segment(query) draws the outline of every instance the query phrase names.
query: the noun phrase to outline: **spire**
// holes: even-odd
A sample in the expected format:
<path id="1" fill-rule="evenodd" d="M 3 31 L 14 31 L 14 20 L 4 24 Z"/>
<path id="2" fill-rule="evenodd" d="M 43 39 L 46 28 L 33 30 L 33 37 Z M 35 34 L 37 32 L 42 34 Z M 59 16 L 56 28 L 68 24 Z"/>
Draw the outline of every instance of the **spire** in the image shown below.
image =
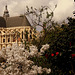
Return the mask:
<path id="1" fill-rule="evenodd" d="M 7 8 L 7 6 L 6 4 L 3 16 L 5 19 L 6 21 L 7 17 L 9 17 L 9 12 Z"/>
<path id="2" fill-rule="evenodd" d="M 7 4 L 5 7 L 6 11 L 7 9 Z"/>

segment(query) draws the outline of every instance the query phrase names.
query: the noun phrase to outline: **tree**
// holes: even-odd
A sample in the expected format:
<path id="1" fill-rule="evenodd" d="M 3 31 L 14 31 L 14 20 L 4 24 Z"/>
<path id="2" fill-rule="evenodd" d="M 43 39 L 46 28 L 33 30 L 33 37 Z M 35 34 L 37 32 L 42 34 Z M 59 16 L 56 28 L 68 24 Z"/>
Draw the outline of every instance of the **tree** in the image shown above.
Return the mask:
<path id="1" fill-rule="evenodd" d="M 71 55 L 74 54 L 75 54 L 74 50 L 75 48 L 75 41 L 74 43 L 75 39 L 75 34 L 74 36 L 75 32 L 75 19 L 71 18 L 68 18 L 68 22 L 69 21 L 67 25 L 64 25 L 64 24 L 61 26 L 62 30 L 61 32 L 55 34 L 57 35 L 54 36 L 56 39 L 51 38 L 54 40 L 51 40 L 50 45 L 50 49 L 44 54 L 48 54 L 48 59 L 50 63 L 51 61 L 52 65 L 53 66 L 51 66 L 53 70 L 52 70 L 54 73 L 61 74 L 61 73 L 67 75 L 73 75 L 75 72 L 74 68 L 75 69 L 74 67 L 75 65 L 74 66 L 75 61 L 75 57 Z"/>
<path id="2" fill-rule="evenodd" d="M 31 7 L 31 8 L 30 10 L 28 6 L 26 7 L 27 9 L 26 15 L 30 17 L 31 16 L 33 17 L 31 18 L 30 18 L 34 26 L 34 27 L 39 26 L 41 26 L 43 29 L 44 35 L 46 36 L 47 27 L 50 25 L 51 25 L 53 16 L 54 16 L 54 11 L 57 6 L 56 4 L 55 7 L 53 10 L 49 7 L 47 6 L 41 6 L 40 9 L 38 9 Z"/>
<path id="3" fill-rule="evenodd" d="M 75 32 L 75 19 L 71 18 L 68 18 L 68 24 L 64 24 L 60 27 L 62 28 L 58 28 L 58 26 L 54 31 L 54 29 L 47 33 L 49 34 L 47 35 L 45 40 L 42 41 L 45 43 L 49 43 L 50 44 L 50 48 L 46 51 L 45 52 L 40 59 L 40 56 L 37 61 L 39 63 L 36 63 L 36 60 L 35 63 L 38 64 L 40 67 L 40 65 L 44 67 L 46 66 L 47 68 L 50 67 L 52 69 L 51 74 L 52 75 L 74 75 L 75 73 L 75 66 L 74 68 L 75 64 L 74 65 L 75 61 L 75 41 L 74 43 L 75 39 L 75 34 L 74 36 Z M 39 61 L 42 60 L 42 62 Z M 46 64 L 43 63 L 47 62 L 46 63 Z"/>

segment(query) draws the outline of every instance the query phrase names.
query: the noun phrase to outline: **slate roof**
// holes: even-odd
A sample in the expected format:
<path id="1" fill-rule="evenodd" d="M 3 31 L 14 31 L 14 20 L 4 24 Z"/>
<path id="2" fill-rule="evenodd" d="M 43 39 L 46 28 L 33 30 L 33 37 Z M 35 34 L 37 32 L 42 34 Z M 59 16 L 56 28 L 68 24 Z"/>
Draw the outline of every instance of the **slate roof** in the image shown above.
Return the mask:
<path id="1" fill-rule="evenodd" d="M 4 18 L 2 17 L 0 17 L 0 27 L 6 27 L 6 22 Z"/>
<path id="2" fill-rule="evenodd" d="M 25 17 L 27 16 L 16 16 L 14 17 L 8 17 L 6 21 L 5 20 L 3 17 L 0 17 L 0 27 L 12 27 L 25 26 L 31 26 L 27 18 Z"/>

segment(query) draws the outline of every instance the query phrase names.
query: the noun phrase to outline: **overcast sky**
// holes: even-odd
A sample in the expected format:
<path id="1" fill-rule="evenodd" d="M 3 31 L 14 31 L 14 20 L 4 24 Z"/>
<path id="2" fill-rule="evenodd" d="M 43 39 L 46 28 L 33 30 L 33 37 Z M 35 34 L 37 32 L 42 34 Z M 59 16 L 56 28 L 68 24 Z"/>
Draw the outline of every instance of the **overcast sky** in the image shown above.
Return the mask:
<path id="1" fill-rule="evenodd" d="M 71 17 L 74 15 L 72 14 L 75 8 L 74 6 L 75 6 L 74 0 L 0 0 L 0 16 L 4 15 L 3 14 L 4 8 L 6 4 L 8 5 L 8 9 L 10 14 L 10 16 L 14 16 L 19 15 L 24 13 L 25 11 L 26 6 L 32 7 L 31 6 L 38 8 L 40 8 L 41 5 L 44 5 L 42 6 L 46 5 L 51 6 L 49 7 L 54 8 L 54 4 L 55 6 L 57 3 L 57 7 L 54 12 L 54 20 L 57 21 L 62 21 L 66 19 L 66 18 L 70 16 Z"/>

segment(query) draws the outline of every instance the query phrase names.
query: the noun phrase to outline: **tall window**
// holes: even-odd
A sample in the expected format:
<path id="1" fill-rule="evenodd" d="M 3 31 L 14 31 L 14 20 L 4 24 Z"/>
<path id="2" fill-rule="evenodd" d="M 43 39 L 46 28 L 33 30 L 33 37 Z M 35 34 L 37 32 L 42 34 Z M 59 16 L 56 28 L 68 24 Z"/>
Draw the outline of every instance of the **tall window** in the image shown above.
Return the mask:
<path id="1" fill-rule="evenodd" d="M 25 34 L 25 37 L 28 42 L 28 34 Z"/>
<path id="2" fill-rule="evenodd" d="M 3 44 L 5 41 L 5 39 L 3 39 Z"/>
<path id="3" fill-rule="evenodd" d="M 30 34 L 30 39 L 32 39 L 32 36 Z"/>
<path id="4" fill-rule="evenodd" d="M 8 38 L 8 42 L 10 42 L 10 38 Z"/>
<path id="5" fill-rule="evenodd" d="M 23 30 L 22 32 L 22 40 L 23 38 Z"/>

